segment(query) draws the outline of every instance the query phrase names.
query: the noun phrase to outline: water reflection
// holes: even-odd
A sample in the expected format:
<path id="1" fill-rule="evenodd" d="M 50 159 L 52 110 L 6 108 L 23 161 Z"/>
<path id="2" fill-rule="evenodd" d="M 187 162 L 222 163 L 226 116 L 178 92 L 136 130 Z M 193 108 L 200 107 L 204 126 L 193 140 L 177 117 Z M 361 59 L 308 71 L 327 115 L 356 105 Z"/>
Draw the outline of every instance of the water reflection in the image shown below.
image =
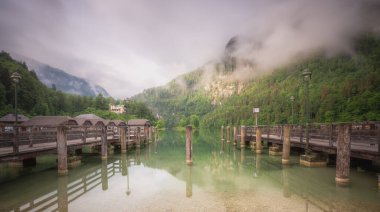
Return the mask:
<path id="1" fill-rule="evenodd" d="M 58 209 L 60 212 L 63 211 L 63 212 L 68 211 L 68 194 L 67 190 L 68 178 L 67 176 L 59 176 L 57 182 L 58 180 L 57 187 L 57 195 Z"/>
<path id="2" fill-rule="evenodd" d="M 166 132 L 161 134 L 160 141 L 149 144 L 123 154 L 116 154 L 111 156 L 105 161 L 101 161 L 99 155 L 83 157 L 82 166 L 69 171 L 69 176 L 57 178 L 55 168 L 22 176 L 14 180 L 0 184 L 0 211 L 43 210 L 76 211 L 107 210 L 132 211 L 151 210 L 164 211 L 168 210 L 181 211 L 190 209 L 208 211 L 217 211 L 221 210 L 242 211 L 248 208 L 256 211 L 265 210 L 271 211 L 286 210 L 290 211 L 339 210 L 347 211 L 364 210 L 379 211 L 380 207 L 378 200 L 379 194 L 375 178 L 373 179 L 372 173 L 352 172 L 351 180 L 357 184 L 347 188 L 335 187 L 335 168 L 310 169 L 298 166 L 295 162 L 290 166 L 282 166 L 280 158 L 270 157 L 265 153 L 257 154 L 248 149 L 222 144 L 212 133 L 194 134 L 193 141 L 195 166 L 186 166 L 184 162 L 185 141 L 184 136 L 175 132 Z M 219 152 L 224 145 L 225 152 Z M 91 204 L 84 204 L 91 199 Z M 131 185 L 134 192 L 131 196 Z M 29 182 L 39 182 L 34 185 Z"/>
<path id="3" fill-rule="evenodd" d="M 102 190 L 104 191 L 108 189 L 108 173 L 107 164 L 107 160 L 102 160 L 101 171 L 101 178 Z"/>
<path id="4" fill-rule="evenodd" d="M 188 172 L 188 176 L 186 182 L 186 197 L 188 198 L 192 197 L 193 190 L 192 187 L 192 166 L 188 166 L 187 171 Z"/>

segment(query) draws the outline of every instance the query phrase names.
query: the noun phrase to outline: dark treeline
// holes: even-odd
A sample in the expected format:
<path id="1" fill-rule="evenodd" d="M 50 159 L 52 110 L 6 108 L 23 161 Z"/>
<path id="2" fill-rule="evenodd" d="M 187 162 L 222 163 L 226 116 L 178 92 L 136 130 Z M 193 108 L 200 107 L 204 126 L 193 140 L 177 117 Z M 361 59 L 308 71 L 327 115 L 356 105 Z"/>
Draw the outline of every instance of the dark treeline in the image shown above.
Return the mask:
<path id="1" fill-rule="evenodd" d="M 107 119 L 117 119 L 126 120 L 129 118 L 147 118 L 153 121 L 154 117 L 150 111 L 143 103 L 135 101 L 129 102 L 128 116 L 125 114 L 118 115 L 108 111 L 110 103 L 117 104 L 126 104 L 122 100 L 115 100 L 111 97 L 105 98 L 100 94 L 96 97 L 67 94 L 52 88 L 47 87 L 39 81 L 36 74 L 33 70 L 29 70 L 25 63 L 13 60 L 9 54 L 5 52 L 0 52 L 0 116 L 14 112 L 14 91 L 15 93 L 14 84 L 10 78 L 11 74 L 16 71 L 21 75 L 21 79 L 17 86 L 18 104 L 18 109 L 19 113 L 30 117 L 38 115 L 62 115 L 75 116 L 84 113 L 92 113 Z"/>

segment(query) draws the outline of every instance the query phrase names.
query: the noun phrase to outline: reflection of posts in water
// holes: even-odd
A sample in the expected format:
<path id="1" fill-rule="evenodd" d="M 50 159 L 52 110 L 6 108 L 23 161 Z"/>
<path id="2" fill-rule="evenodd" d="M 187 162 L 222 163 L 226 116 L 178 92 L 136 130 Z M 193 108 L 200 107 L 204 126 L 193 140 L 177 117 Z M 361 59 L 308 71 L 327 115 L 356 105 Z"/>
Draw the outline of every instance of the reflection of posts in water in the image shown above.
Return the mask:
<path id="1" fill-rule="evenodd" d="M 224 140 L 221 140 L 220 147 L 220 153 L 224 152 Z"/>
<path id="2" fill-rule="evenodd" d="M 260 175 L 260 168 L 261 158 L 261 154 L 256 154 L 256 165 L 255 174 L 254 172 L 255 177 L 259 177 Z"/>
<path id="3" fill-rule="evenodd" d="M 237 150 L 236 146 L 234 146 L 234 151 L 233 149 L 234 155 L 234 162 L 235 160 L 236 162 L 237 158 L 236 154 Z"/>
<path id="4" fill-rule="evenodd" d="M 136 160 L 138 165 L 140 165 L 141 164 L 140 155 L 141 152 L 139 151 L 141 151 L 139 147 L 137 150 L 136 148 L 136 152 L 137 158 Z"/>
<path id="5" fill-rule="evenodd" d="M 60 176 L 62 177 L 58 177 L 57 190 L 57 197 L 58 207 L 58 211 L 68 211 L 68 194 L 67 190 L 68 178 L 67 176 Z"/>
<path id="6" fill-rule="evenodd" d="M 128 171 L 127 168 L 127 163 L 126 158 L 128 157 L 124 154 L 121 154 L 121 168 L 122 176 L 126 176 Z"/>
<path id="7" fill-rule="evenodd" d="M 244 163 L 245 157 L 245 149 L 243 148 L 241 148 L 241 156 L 240 154 L 241 158 L 241 163 Z"/>
<path id="8" fill-rule="evenodd" d="M 237 143 L 237 128 L 235 125 L 233 128 L 233 145 L 235 145 L 236 147 Z"/>
<path id="9" fill-rule="evenodd" d="M 158 128 L 156 126 L 155 131 L 155 142 L 159 141 L 158 140 Z"/>
<path id="10" fill-rule="evenodd" d="M 108 172 L 107 167 L 107 160 L 102 160 L 101 171 L 101 176 L 102 190 L 104 191 L 108 189 L 108 175 L 107 170 Z"/>
<path id="11" fill-rule="evenodd" d="M 283 189 L 283 196 L 287 198 L 288 198 L 292 195 L 291 194 L 289 186 L 289 175 L 288 177 L 289 173 L 288 174 L 289 170 L 289 167 L 285 165 L 282 168 L 282 173 Z"/>
<path id="12" fill-rule="evenodd" d="M 188 198 L 192 197 L 192 167 L 190 166 L 188 166 L 188 177 L 186 181 L 186 197 Z"/>
<path id="13" fill-rule="evenodd" d="M 186 164 L 188 165 L 192 165 L 193 161 L 192 163 L 192 126 L 188 125 L 187 127 L 186 125 Z"/>
<path id="14" fill-rule="evenodd" d="M 148 149 L 149 153 L 148 157 L 150 160 L 151 156 L 152 146 L 154 144 L 150 143 Z"/>

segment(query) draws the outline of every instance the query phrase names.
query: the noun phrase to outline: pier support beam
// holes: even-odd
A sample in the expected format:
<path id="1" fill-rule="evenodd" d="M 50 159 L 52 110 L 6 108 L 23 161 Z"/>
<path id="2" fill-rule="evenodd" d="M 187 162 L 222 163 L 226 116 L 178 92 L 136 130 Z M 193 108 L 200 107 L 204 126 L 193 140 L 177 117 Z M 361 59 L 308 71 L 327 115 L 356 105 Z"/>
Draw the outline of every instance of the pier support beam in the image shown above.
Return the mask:
<path id="1" fill-rule="evenodd" d="M 261 129 L 262 128 L 258 127 L 256 129 L 256 152 L 257 154 L 261 154 L 262 153 L 262 149 L 261 134 Z"/>
<path id="2" fill-rule="evenodd" d="M 127 150 L 126 141 L 127 143 L 126 138 L 126 129 L 125 127 L 121 127 L 119 128 L 120 132 L 120 143 L 121 153 L 125 153 Z"/>
<path id="3" fill-rule="evenodd" d="M 234 126 L 233 131 L 233 143 L 236 147 L 237 143 L 237 128 L 238 127 Z"/>
<path id="4" fill-rule="evenodd" d="M 221 126 L 221 140 L 224 141 L 224 126 Z"/>
<path id="5" fill-rule="evenodd" d="M 337 185 L 348 185 L 350 182 L 349 176 L 350 172 L 350 136 L 351 126 L 346 124 L 344 125 L 342 124 L 338 126 L 338 138 L 337 149 L 336 170 L 336 175 L 335 180 Z"/>
<path id="6" fill-rule="evenodd" d="M 284 125 L 283 128 L 284 134 L 283 147 L 282 160 L 282 164 L 289 164 L 290 150 L 290 137 L 291 139 L 290 125 Z"/>
<path id="7" fill-rule="evenodd" d="M 62 176 L 58 178 L 57 189 L 57 197 L 58 211 L 67 212 L 68 210 L 68 190 L 67 192 L 68 177 L 66 176 Z"/>
<path id="8" fill-rule="evenodd" d="M 230 143 L 230 126 L 227 126 L 226 133 L 226 137 L 227 143 Z"/>
<path id="9" fill-rule="evenodd" d="M 240 143 L 240 147 L 243 148 L 245 147 L 246 130 L 246 126 L 241 126 L 241 136 Z"/>
<path id="10" fill-rule="evenodd" d="M 152 136 L 152 128 L 150 125 L 149 130 L 149 143 L 152 143 L 152 139 L 153 141 Z"/>
<path id="11" fill-rule="evenodd" d="M 186 125 L 186 164 L 188 165 L 192 165 L 192 126 L 188 125 L 187 127 Z"/>
<path id="12" fill-rule="evenodd" d="M 66 131 L 66 127 L 62 126 L 58 126 L 60 127 L 57 127 L 57 144 L 58 162 L 58 175 L 67 175 L 68 173 L 67 153 Z"/>
<path id="13" fill-rule="evenodd" d="M 102 160 L 106 160 L 108 156 L 108 152 L 107 135 L 107 128 L 106 126 L 102 126 L 101 129 L 101 158 Z"/>
<path id="14" fill-rule="evenodd" d="M 158 129 L 159 128 L 155 127 L 155 142 L 159 141 L 158 140 Z"/>
<path id="15" fill-rule="evenodd" d="M 101 178 L 102 190 L 104 191 L 108 190 L 108 168 L 107 159 L 106 159 L 102 161 L 101 170 Z"/>
<path id="16" fill-rule="evenodd" d="M 140 148 L 141 144 L 141 136 L 140 127 L 137 127 L 137 142 L 136 147 Z"/>

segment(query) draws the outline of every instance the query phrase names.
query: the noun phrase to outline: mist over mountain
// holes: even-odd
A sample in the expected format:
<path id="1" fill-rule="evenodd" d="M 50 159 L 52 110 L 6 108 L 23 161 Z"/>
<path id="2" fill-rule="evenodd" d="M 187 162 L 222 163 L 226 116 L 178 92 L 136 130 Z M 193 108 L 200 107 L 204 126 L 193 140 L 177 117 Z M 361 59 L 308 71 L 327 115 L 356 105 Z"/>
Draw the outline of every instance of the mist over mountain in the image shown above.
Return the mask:
<path id="1" fill-rule="evenodd" d="M 69 74 L 62 70 L 48 65 L 43 63 L 21 55 L 13 54 L 15 58 L 21 61 L 24 61 L 29 68 L 35 71 L 36 74 L 40 81 L 48 87 L 56 89 L 66 93 L 74 94 L 84 96 L 96 96 L 101 93 L 104 97 L 110 97 L 109 93 L 105 89 L 98 85 L 96 85 L 82 78 L 77 77 L 73 75 Z"/>

